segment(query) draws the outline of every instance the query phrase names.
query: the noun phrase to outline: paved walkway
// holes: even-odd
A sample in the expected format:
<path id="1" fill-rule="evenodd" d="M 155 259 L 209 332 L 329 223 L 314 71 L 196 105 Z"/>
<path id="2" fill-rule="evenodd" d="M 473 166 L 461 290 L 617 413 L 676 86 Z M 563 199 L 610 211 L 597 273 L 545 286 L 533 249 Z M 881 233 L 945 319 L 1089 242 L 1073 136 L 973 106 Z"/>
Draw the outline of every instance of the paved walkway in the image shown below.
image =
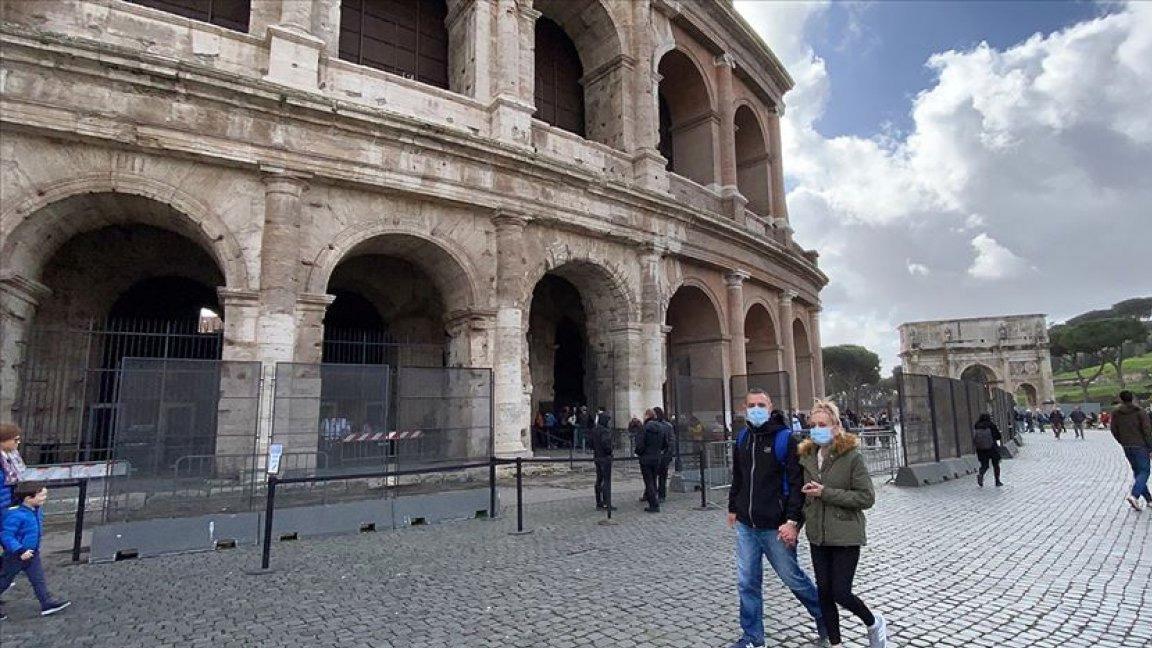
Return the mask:
<path id="1" fill-rule="evenodd" d="M 586 496 L 535 503 L 527 512 L 533 535 L 510 536 L 511 510 L 502 519 L 275 545 L 272 575 L 253 577 L 242 572 L 259 559 L 252 549 L 97 565 L 50 567 L 53 589 L 75 600 L 74 606 L 57 617 L 38 619 L 24 580 L 7 595 L 10 620 L 0 630 L 3 648 L 179 646 L 437 647 L 556 646 L 708 648 L 725 646 L 737 637 L 732 532 L 723 526 L 723 511 L 698 512 L 692 496 L 676 496 L 662 515 L 643 515 L 632 496 L 622 503 L 617 526 L 599 526 Z M 923 489 L 880 488 L 878 505 L 869 516 L 871 544 L 865 551 L 858 580 L 860 597 L 889 617 L 898 646 L 1067 647 L 1139 647 L 1152 645 L 1152 511 L 1136 514 L 1120 501 L 1129 479 L 1125 462 L 1106 432 L 1091 431 L 1086 441 L 1027 435 L 1023 457 L 1005 464 L 1006 489 L 978 489 L 973 478 Z M 775 632 L 768 645 L 800 646 L 811 636 L 799 605 L 774 580 L 767 581 L 766 616 Z M 858 622 L 844 618 L 848 645 L 866 646 Z"/>

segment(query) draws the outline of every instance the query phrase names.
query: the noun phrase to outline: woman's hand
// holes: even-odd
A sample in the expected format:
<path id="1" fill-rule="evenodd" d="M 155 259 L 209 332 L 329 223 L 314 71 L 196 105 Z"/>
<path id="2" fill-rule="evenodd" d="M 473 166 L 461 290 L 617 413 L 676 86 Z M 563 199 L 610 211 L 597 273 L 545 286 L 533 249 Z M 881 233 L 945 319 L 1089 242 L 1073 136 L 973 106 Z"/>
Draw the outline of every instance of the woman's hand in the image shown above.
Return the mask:
<path id="1" fill-rule="evenodd" d="M 812 481 L 808 481 L 801 489 L 802 493 L 809 496 L 818 498 L 821 497 L 824 489 L 823 485 L 818 482 Z"/>

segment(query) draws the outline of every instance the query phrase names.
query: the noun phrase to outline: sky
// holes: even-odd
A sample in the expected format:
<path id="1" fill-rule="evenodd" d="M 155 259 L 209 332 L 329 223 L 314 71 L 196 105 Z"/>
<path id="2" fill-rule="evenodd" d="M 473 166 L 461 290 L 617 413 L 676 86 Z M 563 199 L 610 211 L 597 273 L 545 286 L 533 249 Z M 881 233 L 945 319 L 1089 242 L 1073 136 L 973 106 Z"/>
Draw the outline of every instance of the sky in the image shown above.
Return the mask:
<path id="1" fill-rule="evenodd" d="M 1044 312 L 1052 323 L 1131 297 L 1152 293 L 1152 2 L 896 2 L 840 3 L 737 0 L 737 8 L 783 62 L 797 84 L 787 96 L 782 132 L 789 213 L 799 244 L 820 252 L 820 266 L 832 281 L 822 293 L 822 344 L 861 344 L 879 353 L 885 373 L 898 363 L 900 322 Z"/>

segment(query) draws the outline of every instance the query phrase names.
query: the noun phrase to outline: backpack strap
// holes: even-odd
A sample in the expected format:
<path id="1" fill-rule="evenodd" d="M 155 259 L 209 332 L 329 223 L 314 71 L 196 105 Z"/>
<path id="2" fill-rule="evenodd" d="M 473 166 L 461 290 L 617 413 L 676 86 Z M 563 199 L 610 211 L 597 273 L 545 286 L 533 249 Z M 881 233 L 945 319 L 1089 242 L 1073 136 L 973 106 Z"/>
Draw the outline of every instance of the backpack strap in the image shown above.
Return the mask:
<path id="1" fill-rule="evenodd" d="M 787 461 L 789 442 L 793 431 L 789 428 L 784 428 L 777 431 L 774 441 L 774 453 L 778 461 L 784 469 L 782 479 L 782 488 L 784 496 L 788 497 L 790 490 L 787 475 Z"/>

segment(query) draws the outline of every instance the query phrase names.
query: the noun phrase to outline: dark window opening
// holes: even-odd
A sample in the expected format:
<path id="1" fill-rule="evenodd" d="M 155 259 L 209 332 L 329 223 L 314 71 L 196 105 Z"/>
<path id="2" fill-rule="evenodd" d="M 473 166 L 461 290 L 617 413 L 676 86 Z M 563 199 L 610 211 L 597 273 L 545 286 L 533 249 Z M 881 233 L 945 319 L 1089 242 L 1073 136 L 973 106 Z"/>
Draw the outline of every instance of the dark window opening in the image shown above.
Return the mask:
<path id="1" fill-rule="evenodd" d="M 340 59 L 386 71 L 444 89 L 448 89 L 448 35 L 446 26 L 447 8 L 445 0 L 342 0 L 339 48 Z"/>
<path id="2" fill-rule="evenodd" d="M 586 404 L 587 400 L 584 387 L 585 366 L 585 344 L 579 325 L 568 317 L 564 317 L 557 323 L 556 334 L 556 347 L 554 359 L 554 402 L 559 405 Z"/>
<path id="3" fill-rule="evenodd" d="M 241 32 L 247 32 L 249 28 L 250 10 L 251 0 L 128 0 L 133 3 Z"/>
<path id="4" fill-rule="evenodd" d="M 659 125 L 658 130 L 659 137 L 658 150 L 661 155 L 667 160 L 666 169 L 672 170 L 674 166 L 674 161 L 672 131 L 672 123 L 671 112 L 667 101 L 661 92 L 658 96 Z"/>
<path id="5" fill-rule="evenodd" d="M 575 45 L 561 27 L 549 19 L 542 17 L 537 19 L 535 26 L 535 92 L 536 118 L 562 129 L 585 137 L 584 98 L 582 83 L 583 68 Z"/>

